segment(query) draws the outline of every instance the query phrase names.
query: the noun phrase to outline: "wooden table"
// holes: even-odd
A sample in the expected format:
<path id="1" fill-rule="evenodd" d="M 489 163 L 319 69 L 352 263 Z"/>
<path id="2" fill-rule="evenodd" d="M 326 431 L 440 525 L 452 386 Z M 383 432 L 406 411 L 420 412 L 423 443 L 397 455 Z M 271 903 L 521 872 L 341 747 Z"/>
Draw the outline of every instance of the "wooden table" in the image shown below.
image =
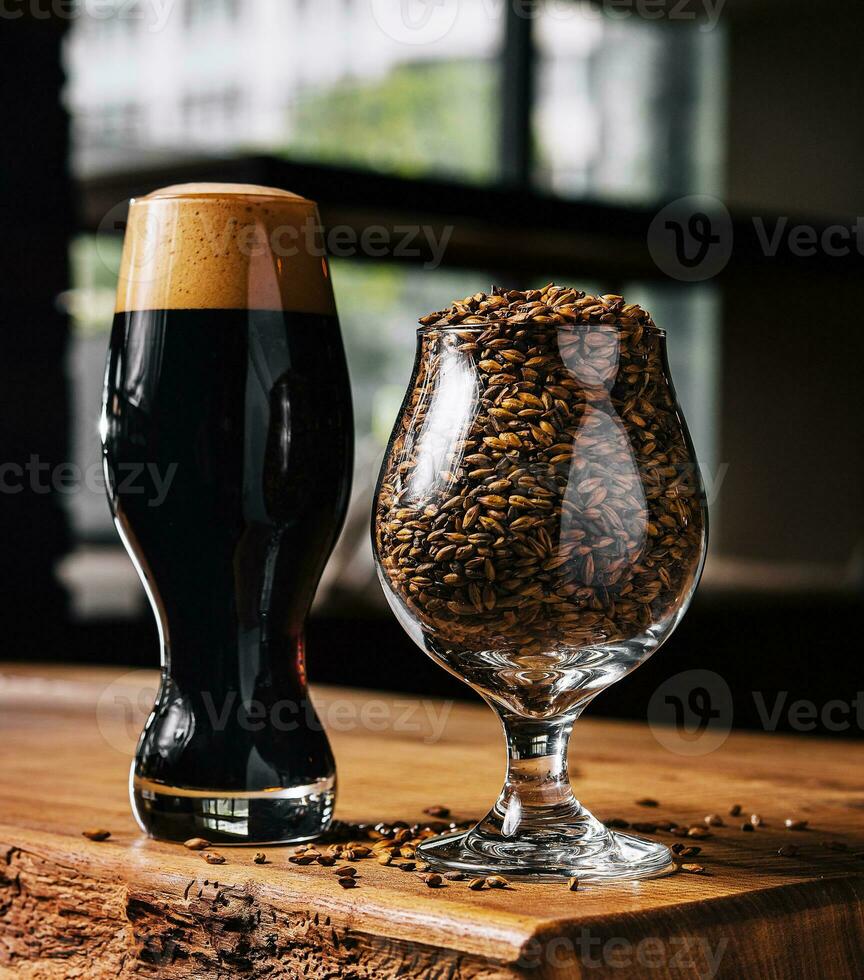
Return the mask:
<path id="1" fill-rule="evenodd" d="M 720 749 L 703 756 L 685 758 L 661 746 L 646 726 L 586 719 L 579 723 L 571 758 L 577 791 L 599 816 L 693 824 L 736 803 L 762 814 L 768 826 L 746 834 L 732 817 L 702 843 L 705 874 L 678 873 L 663 879 L 569 890 L 563 885 L 514 883 L 508 890 L 472 892 L 460 881 L 432 891 L 418 876 L 359 861 L 359 887 L 341 890 L 329 868 L 288 864 L 289 848 L 267 848 L 270 864 L 255 865 L 249 848 L 222 849 L 229 863 L 211 867 L 196 852 L 143 838 L 133 823 L 125 796 L 129 756 L 156 683 L 152 671 L 0 666 L 0 975 L 27 978 L 115 977 L 433 978 L 696 977 L 798 978 L 859 977 L 864 964 L 864 744 L 734 733 Z M 419 820 L 428 804 L 446 804 L 459 817 L 478 817 L 494 799 L 502 776 L 503 750 L 496 720 L 488 709 L 329 688 L 317 691 L 339 764 L 339 817 L 361 821 Z M 82 838 L 81 829 L 96 825 L 112 830 L 102 844 Z M 804 833 L 784 829 L 787 815 L 810 821 Z M 657 809 L 640 808 L 634 801 L 647 795 L 661 801 Z M 798 857 L 778 856 L 780 845 L 799 844 Z"/>

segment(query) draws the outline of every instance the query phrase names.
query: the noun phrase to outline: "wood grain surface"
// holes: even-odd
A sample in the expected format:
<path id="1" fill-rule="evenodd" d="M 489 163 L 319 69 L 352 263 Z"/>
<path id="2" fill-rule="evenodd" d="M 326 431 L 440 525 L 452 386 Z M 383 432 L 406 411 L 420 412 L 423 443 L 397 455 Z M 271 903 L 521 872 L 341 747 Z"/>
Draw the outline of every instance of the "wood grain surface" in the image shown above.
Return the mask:
<path id="1" fill-rule="evenodd" d="M 144 838 L 132 820 L 126 793 L 129 758 L 156 685 L 154 671 L 0 666 L 0 975 L 25 978 L 132 977 L 199 978 L 504 978 L 635 977 L 858 978 L 864 970 L 864 744 L 736 732 L 709 754 L 688 757 L 671 750 L 647 726 L 587 719 L 578 723 L 570 760 L 577 793 L 599 817 L 701 824 L 708 813 L 720 813 L 728 826 L 714 828 L 697 859 L 705 874 L 678 873 L 659 880 L 580 887 L 515 882 L 507 890 L 470 892 L 462 881 L 431 890 L 418 877 L 366 860 L 357 863 L 359 887 L 343 891 L 329 868 L 288 864 L 290 848 L 266 847 L 269 864 L 252 864 L 253 848 L 222 848 L 227 864 L 209 866 L 198 853 Z M 329 688 L 315 692 L 337 756 L 340 786 L 337 817 L 359 821 L 418 821 L 429 804 L 446 804 L 457 818 L 478 818 L 492 802 L 502 781 L 503 746 L 495 717 L 486 708 Z M 727 812 L 734 802 L 761 814 L 767 825 L 747 834 Z M 111 829 L 109 841 L 85 840 L 80 831 L 95 825 Z M 786 817 L 808 820 L 807 831 L 785 830 Z M 796 857 L 780 857 L 777 849 L 792 842 L 801 849 Z M 642 796 L 659 800 L 657 809 L 635 805 Z"/>

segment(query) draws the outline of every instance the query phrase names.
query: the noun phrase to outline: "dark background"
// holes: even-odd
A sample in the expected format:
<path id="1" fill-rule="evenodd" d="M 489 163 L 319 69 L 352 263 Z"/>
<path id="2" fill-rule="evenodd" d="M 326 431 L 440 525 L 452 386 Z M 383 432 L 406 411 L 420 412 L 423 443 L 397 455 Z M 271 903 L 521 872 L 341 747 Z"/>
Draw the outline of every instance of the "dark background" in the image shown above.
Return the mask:
<path id="1" fill-rule="evenodd" d="M 2 17 L 0 187 L 3 263 L 0 345 L 0 444 L 3 462 L 24 464 L 34 454 L 52 466 L 74 458 L 81 379 L 70 367 L 77 340 L 64 298 L 75 285 L 69 247 L 79 235 L 95 233 L 119 202 L 158 186 L 189 178 L 242 180 L 287 187 L 319 200 L 325 224 L 354 228 L 422 222 L 454 229 L 434 293 L 440 306 L 452 298 L 441 275 L 490 276 L 509 286 L 556 280 L 599 283 L 609 292 L 635 282 L 698 316 L 699 305 L 687 305 L 707 284 L 683 282 L 657 265 L 649 247 L 651 220 L 668 201 L 703 191 L 725 200 L 733 220 L 729 262 L 708 284 L 716 326 L 716 401 L 710 414 L 714 466 L 729 464 L 712 508 L 712 548 L 703 584 L 681 626 L 659 655 L 601 697 L 592 712 L 643 718 L 652 691 L 677 672 L 697 668 L 720 674 L 732 690 L 736 726 L 762 727 L 754 691 L 770 705 L 779 694 L 812 702 L 817 713 L 835 699 L 850 708 L 848 725 L 816 724 L 825 734 L 862 735 L 854 703 L 862 684 L 860 624 L 864 586 L 864 471 L 862 257 L 854 240 L 846 255 L 797 255 L 785 243 L 771 256 L 760 245 L 752 221 L 805 223 L 818 236 L 832 224 L 852 228 L 862 208 L 864 69 L 860 55 L 864 10 L 851 0 L 822 7 L 796 0 L 727 0 L 720 19 L 722 66 L 704 66 L 698 86 L 680 76 L 701 22 L 654 21 L 650 30 L 670 59 L 653 109 L 652 186 L 632 196 L 603 189 L 603 181 L 563 189 L 542 179 L 545 159 L 533 113 L 543 92 L 537 23 L 507 10 L 491 81 L 494 111 L 488 172 L 459 174 L 442 165 L 419 171 L 376 158 L 336 159 L 330 150 L 220 146 L 156 152 L 139 134 L 121 131 L 113 137 L 118 163 L 84 164 L 66 88 L 70 64 L 62 52 L 78 22 L 34 2 Z M 65 495 L 26 488 L 0 494 L 0 609 L 4 659 L 157 665 L 157 632 L 140 596 L 122 609 L 88 609 L 79 592 L 98 596 L 105 575 L 87 584 L 88 567 L 120 560 L 111 533 L 76 526 Z M 471 693 L 412 647 L 367 579 L 331 576 L 308 627 L 309 670 L 312 680 L 464 697 Z M 626 113 L 633 86 L 603 88 L 604 112 Z M 369 486 L 361 480 L 347 534 L 359 540 Z M 393 141 L 386 124 L 403 110 L 384 105 L 370 139 Z M 700 129 L 690 89 L 715 106 L 712 126 Z M 714 179 L 694 163 L 710 136 Z M 90 556 L 72 580 L 57 571 L 82 554 Z M 420 276 L 423 256 L 389 260 Z M 402 316 L 406 333 L 426 307 L 409 305 Z M 574 94 L 572 115 L 561 119 L 570 134 L 581 118 Z M 444 135 L 439 158 L 459 155 Z M 363 364 L 351 363 L 355 384 L 363 385 Z M 342 96 L 350 107 L 354 90 L 349 76 Z M 372 264 L 360 255 L 354 260 L 361 276 Z M 393 75 L 390 93 L 410 84 Z M 84 403 L 98 403 L 98 381 Z M 407 374 L 388 379 L 404 390 Z M 350 31 L 337 19 L 328 29 Z"/>

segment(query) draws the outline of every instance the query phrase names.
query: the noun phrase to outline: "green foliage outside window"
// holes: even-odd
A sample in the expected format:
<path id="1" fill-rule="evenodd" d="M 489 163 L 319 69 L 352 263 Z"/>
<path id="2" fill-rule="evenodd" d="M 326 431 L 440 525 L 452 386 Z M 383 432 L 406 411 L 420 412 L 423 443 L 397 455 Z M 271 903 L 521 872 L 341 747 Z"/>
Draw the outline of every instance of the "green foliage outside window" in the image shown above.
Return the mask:
<path id="1" fill-rule="evenodd" d="M 320 162 L 355 165 L 384 170 L 407 178 L 432 173 L 481 182 L 494 179 L 496 167 L 497 114 L 496 107 L 497 72 L 491 62 L 480 60 L 453 61 L 404 64 L 394 68 L 386 77 L 374 80 L 347 80 L 321 91 L 301 95 L 296 105 L 291 126 L 294 136 L 284 152 L 293 157 L 313 158 Z"/>

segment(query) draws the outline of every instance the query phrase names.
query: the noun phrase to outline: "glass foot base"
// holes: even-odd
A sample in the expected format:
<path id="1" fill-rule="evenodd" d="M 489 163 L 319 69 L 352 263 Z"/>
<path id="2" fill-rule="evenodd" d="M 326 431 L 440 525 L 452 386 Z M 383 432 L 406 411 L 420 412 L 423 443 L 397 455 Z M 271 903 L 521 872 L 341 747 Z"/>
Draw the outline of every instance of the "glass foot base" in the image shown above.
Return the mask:
<path id="1" fill-rule="evenodd" d="M 130 790 L 131 803 L 136 820 L 143 831 L 157 839 L 179 842 L 200 836 L 215 844 L 226 845 L 298 843 L 318 838 L 330 824 L 335 803 L 335 778 L 323 779 L 309 785 L 263 791 L 230 793 L 223 791 L 193 789 L 167 786 L 132 776 Z"/>
<path id="2" fill-rule="evenodd" d="M 625 834 L 611 832 L 592 818 L 591 822 L 566 830 L 548 831 L 539 839 L 524 838 L 510 841 L 475 828 L 467 833 L 450 834 L 424 841 L 416 850 L 419 857 L 437 870 L 457 870 L 476 876 L 495 874 L 539 881 L 554 881 L 576 877 L 585 882 L 603 882 L 658 877 L 672 872 L 675 867 L 671 852 L 665 845 Z"/>

